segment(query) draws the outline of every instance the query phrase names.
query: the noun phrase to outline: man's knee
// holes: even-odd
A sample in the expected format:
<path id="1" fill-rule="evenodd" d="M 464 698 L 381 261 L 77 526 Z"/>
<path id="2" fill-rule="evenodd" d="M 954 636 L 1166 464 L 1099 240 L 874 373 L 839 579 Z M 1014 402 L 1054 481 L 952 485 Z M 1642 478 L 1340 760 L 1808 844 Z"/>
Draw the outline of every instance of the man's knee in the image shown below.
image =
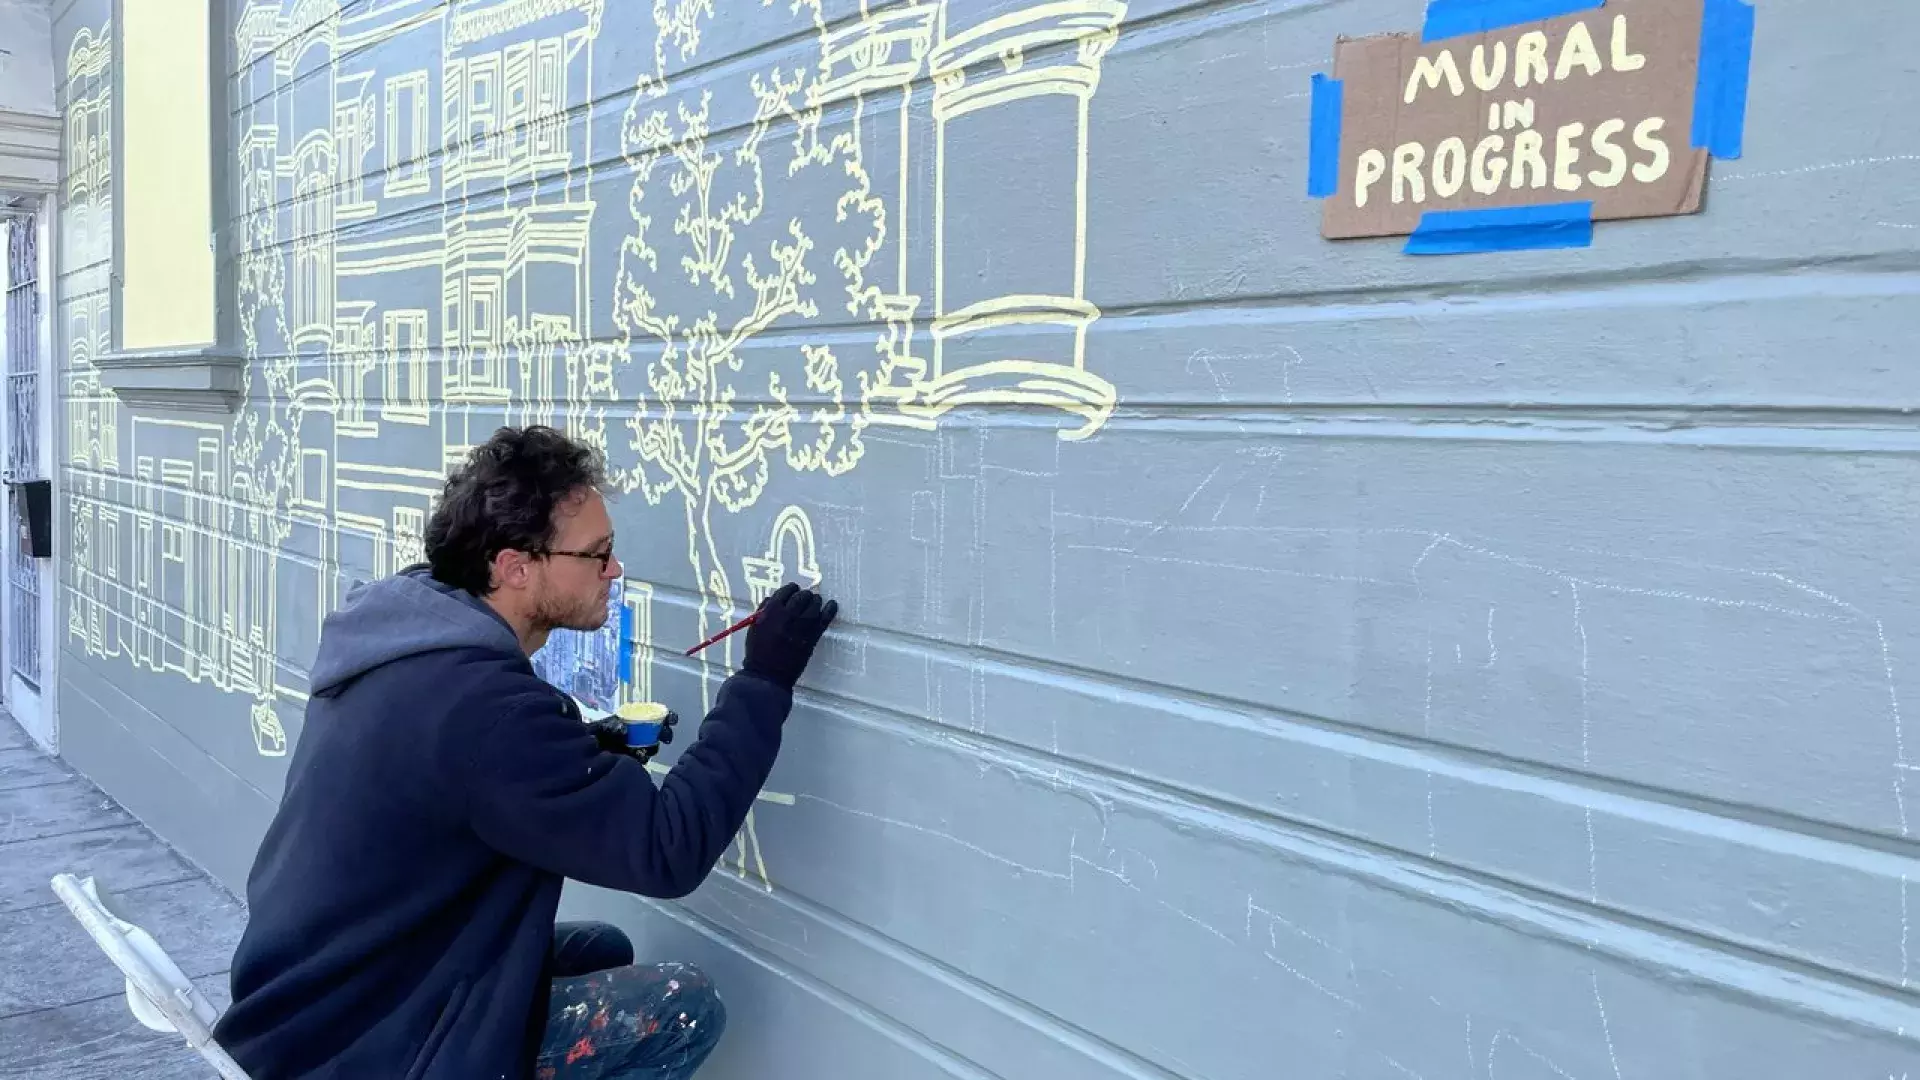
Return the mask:
<path id="1" fill-rule="evenodd" d="M 726 1028 L 727 1012 L 710 977 L 695 964 L 663 963 L 629 966 L 556 981 L 541 1062 L 546 1066 L 588 1055 L 599 1059 L 600 1076 L 691 1076 L 715 1049 Z"/>
<path id="2" fill-rule="evenodd" d="M 634 951 L 631 941 L 623 931 L 610 923 L 583 921 L 556 924 L 553 948 L 555 977 L 568 977 L 587 974 L 629 966 L 634 962 Z"/>
<path id="3" fill-rule="evenodd" d="M 663 1019 L 663 1026 L 682 1026 L 690 1040 L 712 1046 L 724 1032 L 727 1020 L 726 1008 L 714 983 L 704 970 L 693 964 L 672 963 L 660 965 L 661 969 L 668 977 L 666 1001 L 669 1006 Z"/>

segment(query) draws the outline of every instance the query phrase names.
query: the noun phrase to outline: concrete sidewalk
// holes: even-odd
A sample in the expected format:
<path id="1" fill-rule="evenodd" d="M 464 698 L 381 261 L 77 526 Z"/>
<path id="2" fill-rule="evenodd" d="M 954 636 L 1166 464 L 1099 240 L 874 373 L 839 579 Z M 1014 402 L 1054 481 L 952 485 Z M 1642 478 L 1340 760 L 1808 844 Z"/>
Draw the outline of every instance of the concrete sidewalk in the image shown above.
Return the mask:
<path id="1" fill-rule="evenodd" d="M 228 1003 L 226 970 L 244 924 L 244 909 L 230 893 L 189 864 L 87 780 L 34 746 L 11 717 L 0 714 L 0 1079 L 60 1077 L 64 1080 L 210 1080 L 216 1073 L 177 1036 L 156 1034 L 138 1025 L 127 1007 L 121 976 L 51 891 L 49 880 L 60 871 L 97 878 L 104 898 L 117 912 L 149 931 L 220 1009 Z"/>

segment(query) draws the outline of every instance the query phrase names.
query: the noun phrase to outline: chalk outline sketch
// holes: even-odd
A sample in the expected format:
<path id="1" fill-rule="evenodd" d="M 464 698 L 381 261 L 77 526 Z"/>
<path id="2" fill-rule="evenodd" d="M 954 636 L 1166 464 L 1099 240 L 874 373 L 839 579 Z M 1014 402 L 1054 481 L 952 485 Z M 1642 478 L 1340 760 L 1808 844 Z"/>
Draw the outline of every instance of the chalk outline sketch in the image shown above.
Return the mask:
<path id="1" fill-rule="evenodd" d="M 107 293 L 71 302 L 68 389 L 76 575 L 69 597 L 69 634 L 89 652 L 252 698 L 250 724 L 261 756 L 288 752 L 281 707 L 300 709 L 308 695 L 279 654 L 308 647 L 344 589 L 343 567 L 384 575 L 415 559 L 445 469 L 496 421 L 554 423 L 607 449 L 605 409 L 631 400 L 618 375 L 638 365 L 634 341 L 657 339 L 715 371 L 741 368 L 740 348 L 781 317 L 814 318 L 807 228 L 795 217 L 766 277 L 713 241 L 685 270 L 716 285 L 738 273 L 765 296 L 714 350 L 696 313 L 666 329 L 643 297 L 655 268 L 641 201 L 675 186 L 645 184 L 663 154 L 684 166 L 705 152 L 706 130 L 682 108 L 678 135 L 664 125 L 669 49 L 691 61 L 712 3 L 656 10 L 655 70 L 638 74 L 621 152 L 635 177 L 615 299 L 619 347 L 592 340 L 593 125 L 568 122 L 589 100 L 605 0 L 410 0 L 349 12 L 336 0 L 249 0 L 231 34 L 242 107 L 233 145 L 238 181 L 237 308 L 246 357 L 245 404 L 232 420 L 136 422 L 123 460 L 116 403 L 90 362 L 109 348 Z M 661 502 L 674 488 L 685 494 L 703 635 L 739 608 L 711 511 L 738 513 L 758 503 L 770 454 L 781 449 L 794 470 L 840 475 L 858 464 L 869 423 L 928 429 L 957 406 L 1054 408 L 1075 421 L 1059 437 L 1082 440 L 1103 426 L 1117 401 L 1111 384 L 1086 369 L 1085 331 L 1100 312 L 1084 298 L 1089 101 L 1126 9 L 1118 0 L 1053 0 L 950 32 L 946 0 L 891 5 L 829 27 L 819 0 L 799 0 L 820 50 L 811 67 L 752 81 L 761 106 L 749 155 L 759 185 L 759 141 L 777 124 L 794 138 L 793 169 L 837 167 L 847 182 L 821 205 L 871 222 L 868 240 L 833 252 L 848 310 L 877 328 L 873 353 L 845 382 L 831 345 L 804 347 L 804 391 L 831 402 L 792 401 L 776 374 L 750 422 L 753 436 L 704 475 L 645 442 L 650 407 L 690 406 L 719 435 L 732 415 L 733 389 L 705 379 L 706 399 L 655 391 L 633 414 L 635 462 L 618 469 L 622 487 Z M 1072 274 L 1051 293 L 992 295 L 949 308 L 945 267 L 960 247 L 946 236 L 947 132 L 956 121 L 992 107 L 1047 98 L 1072 106 Z M 68 138 L 67 253 L 110 254 L 110 31 L 79 32 L 68 57 Z M 631 672 L 623 700 L 652 694 L 652 585 L 625 580 Z M 805 550 L 794 569 L 819 585 L 810 520 L 789 507 L 765 553 L 742 561 L 752 603 L 780 558 L 783 529 Z M 954 345 L 1006 328 L 1048 334 L 1065 327 L 1069 346 L 1040 357 L 959 358 Z M 897 146 L 871 131 L 899 190 L 876 192 L 863 125 L 870 100 L 898 98 Z M 936 181 L 931 194 L 914 188 L 914 92 L 931 81 Z M 923 201 L 935 221 L 931 281 L 915 281 L 906 223 Z M 437 277 L 442 308 L 384 307 L 391 282 L 418 273 Z M 438 460 L 394 463 L 392 436 L 437 426 Z M 731 862 L 772 888 L 750 815 Z M 561 296 L 515 287 L 536 264 L 573 275 Z M 700 657 L 704 707 L 710 707 L 717 665 L 731 669 L 736 638 Z M 370 59 L 399 46 L 439 63 L 385 74 Z M 933 294 L 930 359 L 913 342 L 927 285 Z M 686 219 L 715 241 L 729 213 L 701 208 Z M 668 466 L 671 485 L 643 481 L 647 464 Z M 867 274 L 891 241 L 892 273 Z M 371 220 L 389 225 L 369 239 L 347 231 Z M 829 111 L 851 122 L 823 142 Z M 809 444 L 794 438 L 796 423 L 818 432 Z M 684 172 L 694 191 L 705 163 Z"/>

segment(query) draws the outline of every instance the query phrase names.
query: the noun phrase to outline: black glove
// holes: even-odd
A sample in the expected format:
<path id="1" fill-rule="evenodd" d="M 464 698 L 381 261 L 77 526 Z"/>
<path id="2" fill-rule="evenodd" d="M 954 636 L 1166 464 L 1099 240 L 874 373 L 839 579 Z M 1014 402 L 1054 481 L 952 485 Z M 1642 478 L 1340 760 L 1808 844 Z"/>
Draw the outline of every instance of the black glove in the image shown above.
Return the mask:
<path id="1" fill-rule="evenodd" d="M 649 762 L 658 752 L 660 746 L 673 742 L 673 725 L 677 723 L 678 715 L 669 711 L 658 732 L 658 741 L 654 746 L 636 747 L 627 745 L 625 724 L 616 716 L 610 716 L 590 723 L 588 727 L 599 748 L 604 752 L 623 754 L 632 757 L 643 764 Z"/>
<path id="2" fill-rule="evenodd" d="M 757 619 L 747 630 L 742 669 L 789 689 L 794 687 L 807 666 L 817 643 L 838 612 L 837 601 L 823 601 L 817 592 L 788 583 L 766 599 L 759 610 Z"/>

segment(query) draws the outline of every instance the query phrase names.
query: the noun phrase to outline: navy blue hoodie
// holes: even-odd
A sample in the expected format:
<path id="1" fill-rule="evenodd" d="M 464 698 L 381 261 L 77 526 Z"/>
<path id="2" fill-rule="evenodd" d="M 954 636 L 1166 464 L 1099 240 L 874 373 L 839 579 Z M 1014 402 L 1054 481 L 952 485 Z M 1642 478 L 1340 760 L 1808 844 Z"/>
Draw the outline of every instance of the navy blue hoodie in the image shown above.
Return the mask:
<path id="1" fill-rule="evenodd" d="M 653 897 L 678 898 L 697 887 L 734 838 L 775 760 L 792 693 L 775 683 L 744 673 L 727 680 L 693 742 L 658 786 L 639 761 L 600 751 L 571 699 L 536 676 L 505 621 L 469 593 L 440 585 L 420 566 L 355 589 L 324 623 L 304 726 L 291 759 L 285 793 L 248 878 L 250 921 L 231 966 L 232 1005 L 217 1025 L 216 1038 L 254 1080 L 484 1080 L 529 1078 L 545 1024 L 554 920 L 564 878 Z"/>

